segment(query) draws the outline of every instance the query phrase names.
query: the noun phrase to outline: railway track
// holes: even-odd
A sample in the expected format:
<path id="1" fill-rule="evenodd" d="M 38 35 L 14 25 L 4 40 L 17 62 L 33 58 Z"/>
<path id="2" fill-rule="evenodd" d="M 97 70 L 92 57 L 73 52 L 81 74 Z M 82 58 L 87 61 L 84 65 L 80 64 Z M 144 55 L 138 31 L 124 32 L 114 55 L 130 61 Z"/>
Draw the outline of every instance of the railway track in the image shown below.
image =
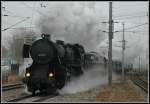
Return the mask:
<path id="1" fill-rule="evenodd" d="M 6 91 L 19 88 L 23 88 L 24 86 L 24 84 L 20 83 L 16 84 L 13 84 L 2 86 L 2 91 Z"/>
<path id="2" fill-rule="evenodd" d="M 44 93 L 37 93 L 37 94 L 33 96 L 34 95 L 24 94 L 26 93 L 21 93 L 21 95 L 19 94 L 20 95 L 16 98 L 10 99 L 5 101 L 8 102 L 22 102 L 20 101 L 25 102 L 23 101 L 27 102 L 25 101 L 32 102 L 41 102 L 48 99 L 52 98 L 58 95 L 58 93 L 50 94 L 49 95 Z M 19 88 L 24 88 L 24 84 L 20 83 L 16 84 L 13 84 L 2 86 L 2 91 L 7 91 Z"/>
<path id="3" fill-rule="evenodd" d="M 52 95 L 44 96 L 38 99 L 33 101 L 34 102 L 41 102 L 54 97 L 59 96 L 57 94 L 55 95 L 56 94 Z"/>
<path id="4" fill-rule="evenodd" d="M 147 93 L 148 93 L 148 82 L 144 80 L 142 80 L 144 79 L 139 76 L 135 76 L 131 78 L 131 79 L 135 84 L 141 88 Z"/>
<path id="5" fill-rule="evenodd" d="M 26 101 L 31 102 L 41 102 L 46 100 L 57 96 L 59 94 L 46 95 L 42 95 L 38 93 L 39 94 L 33 95 L 35 96 L 31 95 L 26 95 L 13 99 L 6 101 L 9 102 L 26 102 Z M 24 100 L 25 100 L 25 101 L 24 101 Z"/>
<path id="6" fill-rule="evenodd" d="M 9 100 L 6 102 L 17 102 L 22 100 L 27 99 L 32 97 L 32 95 L 24 95 L 26 96 L 21 96 L 21 97 Z"/>

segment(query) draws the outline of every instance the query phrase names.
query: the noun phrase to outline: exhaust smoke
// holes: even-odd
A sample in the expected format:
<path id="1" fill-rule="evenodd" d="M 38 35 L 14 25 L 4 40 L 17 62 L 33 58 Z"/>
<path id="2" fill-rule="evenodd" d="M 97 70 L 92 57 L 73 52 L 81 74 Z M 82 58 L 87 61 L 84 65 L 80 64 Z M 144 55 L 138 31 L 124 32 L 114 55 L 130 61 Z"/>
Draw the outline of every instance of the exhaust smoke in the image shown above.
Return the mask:
<path id="1" fill-rule="evenodd" d="M 107 69 L 104 68 L 102 64 L 101 66 L 97 66 L 86 70 L 85 68 L 84 73 L 84 74 L 78 77 L 72 78 L 70 82 L 69 82 L 60 90 L 59 91 L 60 94 L 65 94 L 76 93 L 89 90 L 98 86 L 103 85 L 108 83 L 108 80 Z M 113 73 L 113 80 L 115 80 L 120 77 L 118 76 Z"/>

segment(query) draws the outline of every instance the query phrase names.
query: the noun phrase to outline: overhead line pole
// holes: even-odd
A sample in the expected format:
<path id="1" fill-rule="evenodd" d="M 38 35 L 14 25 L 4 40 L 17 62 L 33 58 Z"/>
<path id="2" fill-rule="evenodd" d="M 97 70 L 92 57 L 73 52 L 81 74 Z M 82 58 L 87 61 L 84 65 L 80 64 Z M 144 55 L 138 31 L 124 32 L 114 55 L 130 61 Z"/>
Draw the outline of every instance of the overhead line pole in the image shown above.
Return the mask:
<path id="1" fill-rule="evenodd" d="M 148 11 L 147 15 L 148 19 L 148 48 L 149 46 L 149 3 L 148 6 Z M 149 57 L 149 47 L 148 49 L 148 57 Z M 147 65 L 148 71 L 149 69 L 149 64 Z M 148 64 L 149 63 L 149 59 L 148 60 Z M 148 75 L 149 77 L 149 72 Z"/>
<path id="2" fill-rule="evenodd" d="M 122 23 L 123 27 L 123 34 L 122 47 L 122 80 L 125 80 L 125 76 L 124 73 L 125 75 L 124 70 L 124 57 L 125 45 L 124 32 L 124 23 Z"/>
<path id="3" fill-rule="evenodd" d="M 139 57 L 139 74 L 141 69 L 140 68 L 141 68 L 140 61 L 140 55 Z"/>
<path id="4" fill-rule="evenodd" d="M 109 2 L 109 47 L 108 56 L 109 60 L 108 58 L 108 65 L 109 63 L 108 68 L 108 77 L 109 85 L 113 84 L 112 83 L 112 36 L 113 38 L 112 26 L 113 22 L 112 17 L 112 2 Z"/>

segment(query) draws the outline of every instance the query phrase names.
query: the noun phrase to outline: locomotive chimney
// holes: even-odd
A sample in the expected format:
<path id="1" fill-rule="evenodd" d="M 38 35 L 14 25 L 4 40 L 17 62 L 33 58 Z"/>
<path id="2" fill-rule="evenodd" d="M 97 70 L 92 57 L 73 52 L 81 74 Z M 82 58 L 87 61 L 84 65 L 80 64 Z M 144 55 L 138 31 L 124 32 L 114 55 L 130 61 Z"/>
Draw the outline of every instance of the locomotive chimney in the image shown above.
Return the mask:
<path id="1" fill-rule="evenodd" d="M 43 34 L 40 36 L 44 39 L 46 39 L 50 41 L 51 39 L 51 35 L 49 34 Z"/>

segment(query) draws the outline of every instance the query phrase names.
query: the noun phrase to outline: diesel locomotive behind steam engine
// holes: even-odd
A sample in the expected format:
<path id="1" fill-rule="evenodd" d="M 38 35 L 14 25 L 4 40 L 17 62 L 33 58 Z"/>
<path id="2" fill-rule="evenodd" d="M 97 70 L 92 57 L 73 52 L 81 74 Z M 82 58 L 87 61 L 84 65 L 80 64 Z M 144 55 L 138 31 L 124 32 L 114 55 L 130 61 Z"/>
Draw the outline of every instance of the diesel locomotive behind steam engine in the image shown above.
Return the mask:
<path id="1" fill-rule="evenodd" d="M 42 39 L 40 39 L 34 42 L 30 48 L 30 50 L 29 52 L 33 61 L 32 65 L 26 69 L 25 77 L 23 81 L 27 86 L 29 92 L 32 92 L 32 94 L 35 94 L 35 91 L 38 90 L 41 92 L 45 91 L 46 92 L 50 92 L 55 90 L 59 88 L 60 89 L 64 86 L 66 82 L 71 76 L 75 76 L 79 75 L 83 73 L 82 68 L 82 58 L 85 51 L 84 50 L 83 46 L 82 46 L 78 44 L 66 44 L 62 41 L 61 40 L 57 40 L 56 43 L 51 41 L 50 39 L 50 35 L 47 35 L 43 34 L 42 37 Z"/>

